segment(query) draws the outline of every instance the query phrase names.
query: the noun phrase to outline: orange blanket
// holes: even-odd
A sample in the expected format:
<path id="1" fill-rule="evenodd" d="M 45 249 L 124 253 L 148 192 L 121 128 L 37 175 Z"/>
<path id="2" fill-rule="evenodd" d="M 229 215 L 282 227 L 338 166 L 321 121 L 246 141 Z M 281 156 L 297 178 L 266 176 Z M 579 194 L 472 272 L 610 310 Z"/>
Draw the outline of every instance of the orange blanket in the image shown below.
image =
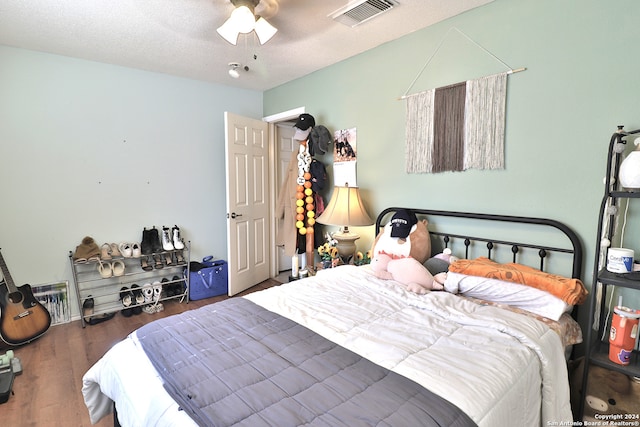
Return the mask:
<path id="1" fill-rule="evenodd" d="M 574 279 L 552 274 L 546 273 L 534 268 L 515 263 L 501 264 L 495 262 L 485 257 L 481 257 L 474 260 L 460 260 L 456 261 L 449 266 L 449 271 L 472 276 L 477 276 L 490 278 L 522 284 L 545 291 L 565 301 L 567 304 L 574 305 L 582 304 L 586 299 L 588 292 L 582 282 L 578 279 Z"/>

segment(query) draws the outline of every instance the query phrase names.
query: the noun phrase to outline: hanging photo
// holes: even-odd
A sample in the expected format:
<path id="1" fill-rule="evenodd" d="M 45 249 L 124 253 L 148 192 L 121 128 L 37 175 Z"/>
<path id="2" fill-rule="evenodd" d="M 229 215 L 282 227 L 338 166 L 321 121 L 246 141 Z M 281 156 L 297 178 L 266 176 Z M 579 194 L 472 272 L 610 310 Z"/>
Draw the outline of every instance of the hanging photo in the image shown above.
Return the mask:
<path id="1" fill-rule="evenodd" d="M 356 172 L 357 154 L 357 132 L 355 128 L 334 131 L 334 164 L 333 168 L 334 176 L 334 185 L 339 186 L 348 186 L 350 187 L 357 186 Z"/>
<path id="2" fill-rule="evenodd" d="M 355 161 L 357 160 L 357 150 L 356 146 L 357 134 L 356 128 L 347 129 L 339 130 L 334 133 L 334 163 L 340 162 Z"/>

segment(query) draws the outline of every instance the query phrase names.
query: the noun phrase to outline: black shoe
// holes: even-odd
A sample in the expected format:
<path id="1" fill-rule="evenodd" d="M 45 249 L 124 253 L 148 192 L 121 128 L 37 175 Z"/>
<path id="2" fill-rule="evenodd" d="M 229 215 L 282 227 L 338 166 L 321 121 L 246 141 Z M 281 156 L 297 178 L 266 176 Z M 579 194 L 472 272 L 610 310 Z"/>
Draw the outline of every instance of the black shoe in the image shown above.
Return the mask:
<path id="1" fill-rule="evenodd" d="M 154 253 L 158 253 L 163 251 L 159 235 L 159 233 L 158 229 L 154 226 L 150 231 L 149 229 L 149 235 L 151 243 L 152 251 Z"/>
<path id="2" fill-rule="evenodd" d="M 168 278 L 167 279 L 166 277 L 161 279 L 161 294 L 160 296 L 164 297 L 168 297 L 172 296 L 171 291 L 171 284 Z"/>
<path id="3" fill-rule="evenodd" d="M 150 232 L 152 230 L 146 230 L 148 229 L 144 228 L 142 234 L 142 240 L 140 245 L 141 249 L 141 253 L 144 255 L 149 255 L 153 253 L 153 247 Z"/>
<path id="4" fill-rule="evenodd" d="M 83 314 L 82 314 L 84 318 L 86 323 L 89 323 L 92 317 L 94 310 L 94 299 L 93 299 L 90 294 L 89 296 L 83 303 Z"/>
<path id="5" fill-rule="evenodd" d="M 173 276 L 170 282 L 167 286 L 166 291 L 168 296 L 178 296 L 184 294 L 184 281 L 181 277 L 177 276 Z"/>
<path id="6" fill-rule="evenodd" d="M 121 287 L 120 298 L 122 304 L 124 308 L 121 312 L 124 317 L 130 317 L 133 313 L 132 309 L 131 307 L 134 301 L 133 296 L 129 289 L 126 287 Z"/>
<path id="7" fill-rule="evenodd" d="M 113 313 L 104 313 L 104 314 L 92 317 L 87 323 L 90 325 L 95 325 L 111 319 L 115 316 L 115 312 L 111 312 Z"/>
<path id="8" fill-rule="evenodd" d="M 93 316 L 94 304 L 94 299 L 89 296 L 83 303 L 83 317 L 85 317 L 85 322 L 90 325 L 95 325 L 101 323 L 114 317 L 116 313 L 105 313 L 97 316 Z"/>
<path id="9" fill-rule="evenodd" d="M 181 295 L 186 291 L 184 278 L 176 275 L 172 279 L 173 283 L 172 283 L 174 295 Z"/>
<path id="10" fill-rule="evenodd" d="M 133 296 L 133 304 L 131 310 L 134 315 L 138 315 L 142 313 L 142 306 L 144 303 L 144 296 L 141 289 L 137 284 L 132 284 L 131 289 Z"/>

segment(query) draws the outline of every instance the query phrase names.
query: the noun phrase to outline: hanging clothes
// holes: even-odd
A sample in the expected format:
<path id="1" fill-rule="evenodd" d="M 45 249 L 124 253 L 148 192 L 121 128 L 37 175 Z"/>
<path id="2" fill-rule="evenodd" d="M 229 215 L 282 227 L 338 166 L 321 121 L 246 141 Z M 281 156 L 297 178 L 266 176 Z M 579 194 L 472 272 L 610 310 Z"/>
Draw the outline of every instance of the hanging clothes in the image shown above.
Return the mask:
<path id="1" fill-rule="evenodd" d="M 295 226 L 296 192 L 298 173 L 298 163 L 297 158 L 298 152 L 294 151 L 291 156 L 287 169 L 284 181 L 280 190 L 278 200 L 276 206 L 276 218 L 281 221 L 276 238 L 278 245 L 283 245 L 285 255 L 290 256 L 295 256 L 298 243 L 298 233 Z"/>

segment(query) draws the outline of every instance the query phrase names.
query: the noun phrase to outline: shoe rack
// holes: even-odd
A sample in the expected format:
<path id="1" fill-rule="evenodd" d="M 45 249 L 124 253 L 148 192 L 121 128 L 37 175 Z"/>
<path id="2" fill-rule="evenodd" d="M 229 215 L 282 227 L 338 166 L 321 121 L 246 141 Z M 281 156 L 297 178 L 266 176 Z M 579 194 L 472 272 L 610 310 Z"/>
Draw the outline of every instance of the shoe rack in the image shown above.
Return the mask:
<path id="1" fill-rule="evenodd" d="M 188 302 L 189 280 L 190 241 L 186 241 L 183 249 L 164 250 L 156 247 L 154 252 L 143 253 L 139 257 L 118 255 L 108 260 L 94 258 L 84 262 L 74 262 L 73 252 L 69 252 L 69 257 L 81 320 L 83 329 L 88 324 L 95 324 L 111 318 L 119 312 L 128 317 L 131 312 L 139 314 L 150 302 L 136 302 L 135 294 L 151 285 L 155 288 L 161 288 L 160 296 L 152 302 L 176 299 Z M 122 298 L 127 294 L 134 296 L 129 299 Z"/>

